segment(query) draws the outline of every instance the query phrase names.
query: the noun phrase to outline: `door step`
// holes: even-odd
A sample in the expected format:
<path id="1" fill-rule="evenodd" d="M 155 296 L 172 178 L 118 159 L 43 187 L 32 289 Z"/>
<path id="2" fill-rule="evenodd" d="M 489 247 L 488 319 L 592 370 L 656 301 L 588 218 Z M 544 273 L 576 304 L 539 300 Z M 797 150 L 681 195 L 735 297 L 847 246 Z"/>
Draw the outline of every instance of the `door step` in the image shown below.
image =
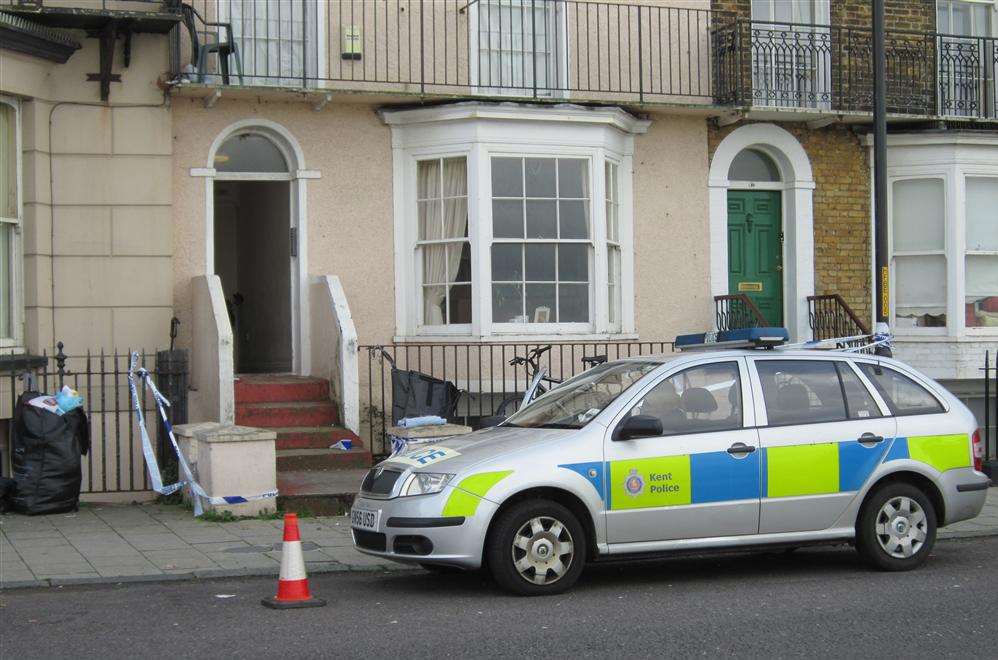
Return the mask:
<path id="1" fill-rule="evenodd" d="M 371 453 L 367 448 L 357 447 L 349 450 L 329 449 L 280 449 L 276 451 L 277 469 L 279 475 L 286 471 L 308 471 L 339 470 L 351 468 L 369 468 L 372 462 Z"/>
<path id="2" fill-rule="evenodd" d="M 328 449 L 341 440 L 350 440 L 355 448 L 364 446 L 362 440 L 350 430 L 342 427 L 332 426 L 300 427 L 277 427 L 270 429 L 277 433 L 276 449 L 280 450 L 291 449 Z"/>
<path id="3" fill-rule="evenodd" d="M 333 471 L 285 471 L 278 474 L 278 483 L 279 495 L 277 499 L 277 506 L 281 511 L 313 515 L 341 515 L 348 512 L 367 473 L 367 469 L 344 469 Z"/>
<path id="4" fill-rule="evenodd" d="M 234 386 L 235 400 L 241 404 L 280 402 L 324 401 L 329 399 L 329 383 L 325 379 L 288 375 L 239 375 L 235 381 Z"/>
<path id="5" fill-rule="evenodd" d="M 330 401 L 283 401 L 279 402 L 266 402 L 248 403 L 236 402 L 235 423 L 240 425 L 263 428 L 309 427 L 331 426 L 338 422 L 336 406 Z"/>

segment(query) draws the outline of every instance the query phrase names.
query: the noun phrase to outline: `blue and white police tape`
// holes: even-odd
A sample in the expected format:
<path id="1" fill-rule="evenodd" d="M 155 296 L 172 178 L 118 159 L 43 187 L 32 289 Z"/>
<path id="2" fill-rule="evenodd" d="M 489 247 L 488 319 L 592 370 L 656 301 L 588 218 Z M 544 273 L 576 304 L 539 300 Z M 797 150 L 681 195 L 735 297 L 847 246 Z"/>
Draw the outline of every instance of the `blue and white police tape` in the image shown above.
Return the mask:
<path id="1" fill-rule="evenodd" d="M 170 406 L 169 400 L 158 390 L 146 369 L 138 366 L 138 353 L 133 351 L 128 375 L 130 392 L 141 436 L 143 453 L 149 472 L 151 484 L 154 491 L 163 495 L 170 495 L 185 486 L 191 491 L 195 517 L 203 514 L 202 499 L 213 505 L 237 504 L 277 497 L 277 490 L 249 496 L 209 496 L 195 479 L 188 463 L 179 447 L 165 409 Z M 164 485 L 161 474 L 147 429 L 143 410 L 139 400 L 136 379 L 140 379 L 149 390 L 156 404 L 178 461 L 181 477 L 176 483 Z"/>

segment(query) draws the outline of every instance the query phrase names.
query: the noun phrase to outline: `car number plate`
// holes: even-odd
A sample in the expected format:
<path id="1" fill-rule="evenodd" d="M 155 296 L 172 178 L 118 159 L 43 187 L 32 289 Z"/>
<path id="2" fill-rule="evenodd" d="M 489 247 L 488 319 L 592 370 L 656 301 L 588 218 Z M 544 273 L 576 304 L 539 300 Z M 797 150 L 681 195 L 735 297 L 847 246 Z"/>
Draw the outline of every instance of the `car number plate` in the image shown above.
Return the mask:
<path id="1" fill-rule="evenodd" d="M 374 511 L 363 509 L 353 508 L 351 511 L 351 526 L 357 528 L 368 530 L 377 530 L 381 512 L 380 510 Z"/>

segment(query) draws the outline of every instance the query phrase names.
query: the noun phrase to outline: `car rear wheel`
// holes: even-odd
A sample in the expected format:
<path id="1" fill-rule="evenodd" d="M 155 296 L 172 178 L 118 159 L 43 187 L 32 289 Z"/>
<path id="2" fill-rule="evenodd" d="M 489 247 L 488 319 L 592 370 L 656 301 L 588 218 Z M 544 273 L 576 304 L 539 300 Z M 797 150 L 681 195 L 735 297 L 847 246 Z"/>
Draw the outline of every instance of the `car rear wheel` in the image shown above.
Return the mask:
<path id="1" fill-rule="evenodd" d="M 520 595 L 533 596 L 561 593 L 573 586 L 581 573 L 586 559 L 587 541 L 581 524 L 572 512 L 556 502 L 545 500 L 529 500 L 516 504 L 501 514 L 494 524 L 485 547 L 487 563 L 497 583 L 507 590 Z"/>
<path id="2" fill-rule="evenodd" d="M 922 564 L 927 558 L 935 542 L 937 522 L 934 507 L 929 499 L 918 487 L 905 483 L 894 483 L 879 489 L 864 504 L 857 526 L 857 548 L 861 555 L 874 566 L 882 570 L 895 571 L 911 570 Z"/>

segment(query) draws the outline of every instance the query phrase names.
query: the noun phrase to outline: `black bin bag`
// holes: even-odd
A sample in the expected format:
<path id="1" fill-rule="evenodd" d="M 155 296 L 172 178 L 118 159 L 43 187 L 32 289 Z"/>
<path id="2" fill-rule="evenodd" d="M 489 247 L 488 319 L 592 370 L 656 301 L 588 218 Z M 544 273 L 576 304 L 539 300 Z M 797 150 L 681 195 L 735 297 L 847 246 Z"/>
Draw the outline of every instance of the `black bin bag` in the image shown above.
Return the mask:
<path id="1" fill-rule="evenodd" d="M 37 392 L 24 392 L 17 401 L 11 426 L 12 470 L 16 485 L 12 507 L 15 511 L 29 515 L 58 513 L 77 509 L 82 479 L 81 459 L 90 449 L 89 423 L 82 408 L 77 408 L 62 415 L 28 404 L 31 400 L 42 395 Z"/>
<path id="2" fill-rule="evenodd" d="M 391 374 L 392 384 L 392 421 L 395 425 L 402 418 L 435 415 L 446 419 L 453 416 L 459 400 L 460 392 L 454 384 L 419 372 L 393 369 Z"/>

